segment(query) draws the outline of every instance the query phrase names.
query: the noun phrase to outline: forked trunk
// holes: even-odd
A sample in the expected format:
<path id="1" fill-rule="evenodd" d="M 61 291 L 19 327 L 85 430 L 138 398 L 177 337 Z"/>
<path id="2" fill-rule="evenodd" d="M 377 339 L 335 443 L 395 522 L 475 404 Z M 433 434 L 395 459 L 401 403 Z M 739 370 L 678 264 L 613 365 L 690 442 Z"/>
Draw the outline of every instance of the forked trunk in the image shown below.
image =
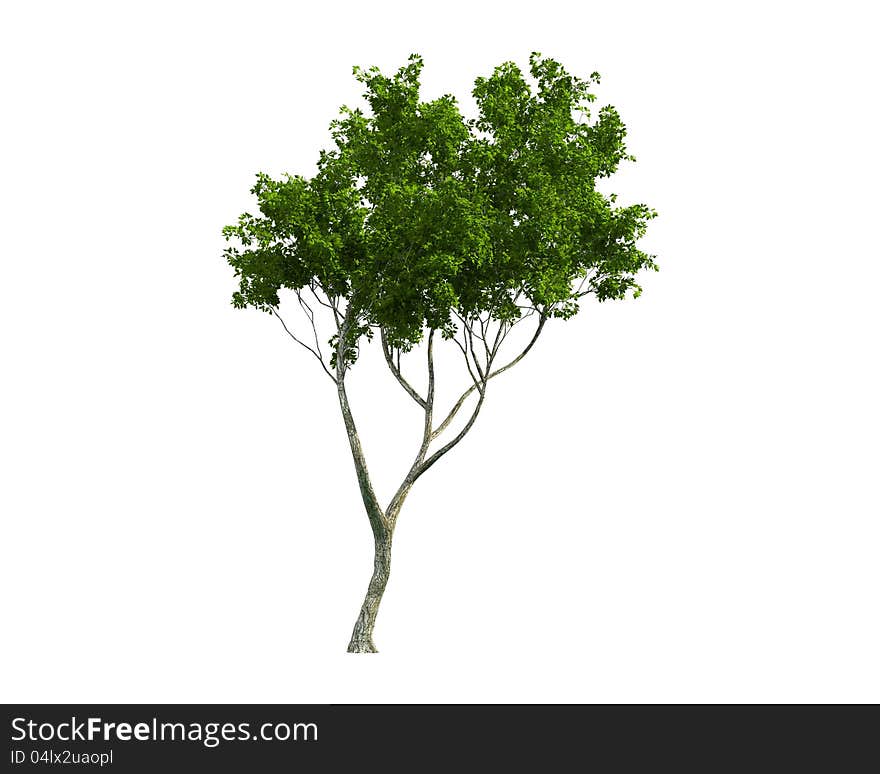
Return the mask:
<path id="1" fill-rule="evenodd" d="M 373 631 L 380 603 L 387 584 L 390 573 L 391 545 L 391 534 L 384 530 L 375 535 L 375 548 L 374 569 L 363 604 L 353 630 L 352 636 L 347 649 L 348 653 L 373 653 L 378 652 L 373 641 Z"/>

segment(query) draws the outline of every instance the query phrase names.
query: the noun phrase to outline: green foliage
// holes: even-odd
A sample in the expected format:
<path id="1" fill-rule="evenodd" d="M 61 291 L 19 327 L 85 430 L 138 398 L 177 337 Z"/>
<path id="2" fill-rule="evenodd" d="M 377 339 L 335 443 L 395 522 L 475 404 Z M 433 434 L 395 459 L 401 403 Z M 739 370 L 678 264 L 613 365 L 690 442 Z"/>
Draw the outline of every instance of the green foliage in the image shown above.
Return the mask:
<path id="1" fill-rule="evenodd" d="M 331 299 L 344 299 L 357 310 L 355 338 L 381 326 L 392 345 L 406 349 L 420 340 L 426 327 L 452 335 L 456 312 L 465 318 L 487 313 L 499 320 L 515 320 L 527 305 L 549 316 L 570 317 L 578 311 L 579 298 L 590 292 L 601 301 L 639 294 L 636 273 L 655 266 L 653 259 L 635 246 L 655 212 L 642 204 L 616 208 L 615 199 L 596 190 L 596 180 L 611 175 L 626 158 L 625 128 L 613 106 L 602 107 L 592 116 L 594 73 L 586 80 L 568 74 L 558 62 L 533 53 L 530 60 L 531 83 L 514 63 L 503 63 L 490 76 L 477 78 L 473 92 L 480 113 L 467 121 L 450 94 L 426 103 L 418 97 L 422 59 L 415 54 L 395 75 L 385 76 L 376 68 L 353 70 L 364 87 L 368 110 L 344 108 L 330 127 L 335 147 L 320 154 L 317 174 L 309 180 L 297 175 L 275 180 L 260 173 L 253 189 L 261 215 L 244 214 L 223 232 L 231 244 L 224 253 L 241 281 L 232 304 L 268 310 L 279 304 L 279 289 L 319 288 Z"/>

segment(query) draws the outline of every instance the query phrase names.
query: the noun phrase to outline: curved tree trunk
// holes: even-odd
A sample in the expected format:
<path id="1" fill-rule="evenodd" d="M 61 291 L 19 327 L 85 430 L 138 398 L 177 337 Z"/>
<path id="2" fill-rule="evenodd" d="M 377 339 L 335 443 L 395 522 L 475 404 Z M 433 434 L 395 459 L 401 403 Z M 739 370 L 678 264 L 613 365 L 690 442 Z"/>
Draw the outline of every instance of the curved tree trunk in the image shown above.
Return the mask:
<path id="1" fill-rule="evenodd" d="M 427 345 L 428 386 L 426 398 L 422 397 L 401 374 L 399 360 L 395 363 L 383 329 L 382 346 L 388 366 L 405 390 L 424 409 L 424 428 L 421 446 L 411 467 L 385 511 L 380 506 L 371 483 L 364 454 L 350 408 L 345 387 L 347 333 L 357 307 L 350 305 L 340 325 L 336 353 L 336 382 L 340 406 L 348 437 L 362 498 L 374 537 L 375 549 L 373 573 L 347 649 L 349 653 L 377 653 L 372 637 L 380 603 L 390 575 L 391 541 L 397 519 L 405 499 L 416 481 L 467 434 L 477 418 L 484 400 L 488 380 L 512 367 L 531 349 L 543 327 L 547 316 L 542 312 L 534 335 L 523 351 L 506 365 L 493 371 L 493 362 L 506 332 L 504 326 L 500 324 L 490 351 L 487 344 L 485 363 L 481 366 L 474 355 L 473 330 L 469 329 L 468 346 L 463 349 L 474 384 L 464 392 L 441 424 L 435 429 L 433 425 L 434 392 L 433 329 L 429 331 Z M 475 391 L 479 394 L 475 408 L 464 426 L 455 437 L 428 457 L 430 443 L 448 427 L 470 394 Z M 471 368 L 472 361 L 479 376 L 479 380 Z M 482 338 L 485 344 L 485 331 L 481 322 Z M 473 360 L 467 358 L 470 350 Z"/>
<path id="2" fill-rule="evenodd" d="M 373 631 L 380 603 L 387 584 L 390 573 L 391 545 L 391 534 L 385 531 L 375 535 L 375 546 L 374 569 L 363 604 L 353 630 L 351 639 L 347 649 L 348 653 L 373 653 L 378 652 L 373 641 Z"/>

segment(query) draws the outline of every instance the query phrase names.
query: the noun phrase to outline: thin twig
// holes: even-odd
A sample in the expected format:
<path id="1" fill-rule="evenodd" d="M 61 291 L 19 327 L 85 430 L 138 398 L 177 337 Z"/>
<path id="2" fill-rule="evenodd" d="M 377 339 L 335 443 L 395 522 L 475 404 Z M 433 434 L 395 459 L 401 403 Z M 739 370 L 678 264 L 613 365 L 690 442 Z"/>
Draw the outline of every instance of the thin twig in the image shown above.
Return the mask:
<path id="1" fill-rule="evenodd" d="M 327 375 L 336 383 L 337 380 L 328 369 L 319 353 L 303 342 L 290 331 L 284 321 L 278 313 L 275 307 L 270 307 L 271 312 L 281 323 L 284 329 L 291 338 L 311 353 L 316 357 Z"/>

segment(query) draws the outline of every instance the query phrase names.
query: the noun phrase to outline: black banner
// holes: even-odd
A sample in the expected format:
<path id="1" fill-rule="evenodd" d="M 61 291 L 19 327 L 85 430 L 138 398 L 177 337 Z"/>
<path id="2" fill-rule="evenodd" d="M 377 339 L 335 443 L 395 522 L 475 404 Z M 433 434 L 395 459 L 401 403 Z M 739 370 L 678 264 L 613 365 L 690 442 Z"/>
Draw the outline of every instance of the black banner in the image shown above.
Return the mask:
<path id="1" fill-rule="evenodd" d="M 836 769 L 877 757 L 869 745 L 878 721 L 877 707 L 823 706 L 475 705 L 6 705 L 6 770 L 23 772 L 76 770 L 130 772 L 218 770 L 261 771 L 287 770 L 324 771 L 345 763 L 370 771 L 401 764 L 413 772 L 442 763 L 470 769 L 512 763 L 542 771 L 588 768 L 601 761 L 603 770 L 628 770 L 650 764 L 714 766 L 720 763 L 747 765 L 750 769 L 789 768 L 796 759 Z"/>

